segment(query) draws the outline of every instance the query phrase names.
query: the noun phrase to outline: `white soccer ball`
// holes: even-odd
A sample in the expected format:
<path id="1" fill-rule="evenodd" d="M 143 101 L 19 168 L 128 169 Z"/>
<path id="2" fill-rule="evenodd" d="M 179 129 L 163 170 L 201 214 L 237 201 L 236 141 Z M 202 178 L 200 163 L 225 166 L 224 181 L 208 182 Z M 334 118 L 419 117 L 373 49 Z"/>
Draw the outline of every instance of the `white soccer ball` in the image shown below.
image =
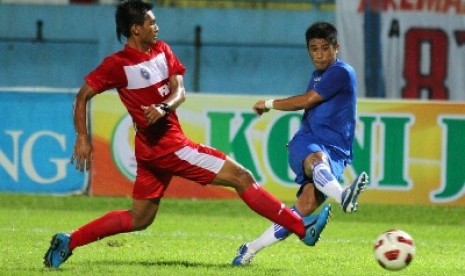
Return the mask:
<path id="1" fill-rule="evenodd" d="M 416 250 L 413 238 L 409 234 L 404 231 L 396 229 L 394 229 L 385 232 L 379 235 L 374 244 L 374 252 L 375 258 L 380 265 L 384 268 L 388 270 L 400 270 L 408 266 L 412 260 L 415 254 L 415 250 Z"/>

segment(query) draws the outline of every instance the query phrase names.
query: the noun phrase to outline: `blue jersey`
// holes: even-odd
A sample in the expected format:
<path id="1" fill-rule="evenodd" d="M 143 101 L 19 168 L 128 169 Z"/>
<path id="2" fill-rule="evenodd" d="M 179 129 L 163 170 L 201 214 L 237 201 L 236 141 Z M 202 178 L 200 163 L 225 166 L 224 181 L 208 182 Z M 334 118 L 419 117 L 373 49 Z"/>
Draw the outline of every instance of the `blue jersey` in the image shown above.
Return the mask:
<path id="1" fill-rule="evenodd" d="M 301 126 L 296 135 L 312 136 L 315 142 L 335 153 L 347 163 L 351 163 L 352 159 L 352 146 L 355 129 L 356 119 L 356 75 L 354 69 L 346 63 L 338 59 L 324 71 L 314 71 L 310 80 L 307 91 L 315 90 L 324 100 L 310 109 L 305 110 L 302 120 Z"/>

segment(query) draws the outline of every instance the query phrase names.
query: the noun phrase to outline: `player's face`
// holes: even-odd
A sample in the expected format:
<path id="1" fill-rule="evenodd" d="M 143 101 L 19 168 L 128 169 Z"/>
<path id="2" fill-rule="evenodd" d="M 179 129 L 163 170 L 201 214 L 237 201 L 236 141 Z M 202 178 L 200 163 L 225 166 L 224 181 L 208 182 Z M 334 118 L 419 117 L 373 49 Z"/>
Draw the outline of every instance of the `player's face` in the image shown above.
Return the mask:
<path id="1" fill-rule="evenodd" d="M 157 24 L 156 23 L 156 19 L 152 11 L 147 11 L 147 12 L 145 16 L 144 24 L 142 25 L 141 34 L 140 38 L 142 42 L 150 45 L 156 42 L 159 29 Z"/>
<path id="2" fill-rule="evenodd" d="M 313 38 L 309 40 L 308 51 L 311 59 L 317 70 L 324 70 L 328 68 L 336 59 L 336 55 L 339 47 L 339 45 L 334 45 L 329 43 L 324 39 Z"/>

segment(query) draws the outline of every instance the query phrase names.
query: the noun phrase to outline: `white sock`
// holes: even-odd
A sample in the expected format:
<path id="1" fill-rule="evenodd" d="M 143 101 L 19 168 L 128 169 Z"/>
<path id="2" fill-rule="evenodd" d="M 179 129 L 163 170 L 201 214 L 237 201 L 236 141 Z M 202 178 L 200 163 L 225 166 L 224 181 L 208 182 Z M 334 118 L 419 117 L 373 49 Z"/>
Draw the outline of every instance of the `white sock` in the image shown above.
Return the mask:
<path id="1" fill-rule="evenodd" d="M 254 252 L 256 253 L 260 251 L 260 250 L 264 248 L 272 245 L 280 241 L 280 240 L 275 237 L 274 234 L 274 228 L 275 224 L 273 224 L 264 232 L 256 239 L 248 243 L 248 248 Z"/>
<path id="2" fill-rule="evenodd" d="M 313 178 L 316 188 L 323 193 L 328 196 L 336 200 L 341 205 L 343 189 L 332 173 L 330 167 L 325 162 L 320 162 L 314 167 L 313 172 Z"/>
<path id="3" fill-rule="evenodd" d="M 248 248 L 254 252 L 255 254 L 264 248 L 272 245 L 287 238 L 291 233 L 290 231 L 278 224 L 274 223 L 267 229 L 256 239 L 248 243 Z M 298 215 L 301 216 L 294 206 L 290 209 Z"/>

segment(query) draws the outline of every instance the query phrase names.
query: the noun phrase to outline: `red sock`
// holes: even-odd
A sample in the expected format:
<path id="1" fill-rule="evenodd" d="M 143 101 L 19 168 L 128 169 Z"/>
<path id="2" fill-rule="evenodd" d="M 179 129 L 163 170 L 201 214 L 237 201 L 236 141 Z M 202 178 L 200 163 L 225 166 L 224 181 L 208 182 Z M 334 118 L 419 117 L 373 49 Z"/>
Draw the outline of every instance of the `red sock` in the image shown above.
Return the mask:
<path id="1" fill-rule="evenodd" d="M 305 228 L 303 224 L 302 219 L 288 208 L 281 202 L 257 184 L 253 184 L 242 193 L 239 195 L 248 206 L 257 213 L 266 218 L 286 228 L 290 231 L 294 233 L 302 239 L 305 235 Z"/>
<path id="2" fill-rule="evenodd" d="M 69 246 L 71 250 L 77 247 L 82 246 L 106 237 L 113 235 L 132 231 L 132 220 L 131 216 L 130 211 L 126 210 L 114 210 L 116 211 L 111 211 L 101 217 L 96 219 L 81 227 L 71 233 L 71 240 Z"/>

